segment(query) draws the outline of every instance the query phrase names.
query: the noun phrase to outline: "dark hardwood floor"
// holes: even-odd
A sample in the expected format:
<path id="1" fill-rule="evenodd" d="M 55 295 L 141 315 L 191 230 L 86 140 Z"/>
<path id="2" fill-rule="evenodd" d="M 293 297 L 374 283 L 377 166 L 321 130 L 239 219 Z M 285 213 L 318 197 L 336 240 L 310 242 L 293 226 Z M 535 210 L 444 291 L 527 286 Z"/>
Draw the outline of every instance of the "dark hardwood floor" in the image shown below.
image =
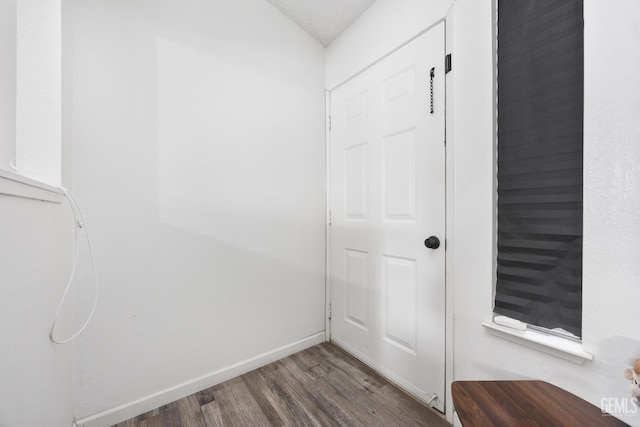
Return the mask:
<path id="1" fill-rule="evenodd" d="M 323 343 L 238 377 L 116 425 L 116 427 L 161 427 L 187 426 L 202 427 L 225 426 L 418 426 L 443 427 L 450 426 L 441 416 L 403 392 L 347 353 L 330 343 Z"/>

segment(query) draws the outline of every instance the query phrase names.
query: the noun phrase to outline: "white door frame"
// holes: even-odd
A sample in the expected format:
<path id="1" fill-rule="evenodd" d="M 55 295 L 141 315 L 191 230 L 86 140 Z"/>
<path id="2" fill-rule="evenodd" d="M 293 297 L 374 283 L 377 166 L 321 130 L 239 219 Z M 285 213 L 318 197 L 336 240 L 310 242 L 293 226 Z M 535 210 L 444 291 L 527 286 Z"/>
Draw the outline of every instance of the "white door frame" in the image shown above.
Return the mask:
<path id="1" fill-rule="evenodd" d="M 445 228 L 446 232 L 445 251 L 445 381 L 445 413 L 447 421 L 454 425 L 454 413 L 451 392 L 451 384 L 454 379 L 454 287 L 455 283 L 454 272 L 454 255 L 455 251 L 454 238 L 454 148 L 454 136 L 453 132 L 454 126 L 454 80 L 455 64 L 452 64 L 452 70 L 445 76 L 445 139 L 446 143 L 445 152 L 445 197 L 446 201 L 445 214 Z M 454 6 L 449 8 L 445 20 L 445 53 L 454 56 L 453 52 L 453 24 Z"/>
<path id="2" fill-rule="evenodd" d="M 325 329 L 326 341 L 330 341 L 331 337 L 331 266 L 330 262 L 331 244 L 331 234 L 330 230 L 331 222 L 331 213 L 329 209 L 330 206 L 331 194 L 330 190 L 331 186 L 330 160 L 331 140 L 330 134 L 331 126 L 330 120 L 331 104 L 331 91 L 327 88 L 325 98 L 325 116 L 326 120 L 325 131 L 326 146 L 325 155 L 325 174 L 326 178 L 325 197 L 325 289 Z"/>
<path id="3" fill-rule="evenodd" d="M 453 424 L 453 412 L 450 385 L 454 377 L 454 368 L 453 364 L 454 346 L 453 286 L 455 282 L 453 275 L 454 270 L 453 243 L 454 196 L 453 175 L 454 166 L 453 147 L 453 80 L 452 71 L 445 75 L 445 196 L 446 201 L 445 212 L 445 237 L 444 241 L 445 251 L 445 367 L 445 400 L 444 404 L 446 419 Z M 445 28 L 445 54 L 452 54 L 453 28 L 453 16 L 454 10 L 452 6 L 445 16 L 395 48 L 371 63 L 332 88 L 326 90 L 326 150 L 325 154 L 326 172 L 326 226 L 325 230 L 326 240 L 325 273 L 325 332 L 327 341 L 331 340 L 331 266 L 330 262 L 331 234 L 330 190 L 331 186 L 330 159 L 331 140 L 330 133 L 331 92 L 348 82 L 439 24 L 444 22 Z"/>

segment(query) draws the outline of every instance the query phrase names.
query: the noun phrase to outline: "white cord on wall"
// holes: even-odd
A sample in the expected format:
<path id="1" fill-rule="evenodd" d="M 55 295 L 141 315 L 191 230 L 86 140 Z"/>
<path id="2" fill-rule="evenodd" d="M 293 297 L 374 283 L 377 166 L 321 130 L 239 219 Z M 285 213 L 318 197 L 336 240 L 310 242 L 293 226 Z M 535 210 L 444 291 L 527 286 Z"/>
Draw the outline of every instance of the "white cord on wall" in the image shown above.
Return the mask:
<path id="1" fill-rule="evenodd" d="M 65 344 L 71 342 L 85 330 L 94 315 L 98 300 L 98 287 L 97 270 L 88 232 L 83 214 L 75 198 L 70 191 L 61 186 L 57 187 L 63 192 L 69 202 L 74 217 L 75 227 L 75 231 L 74 235 L 75 243 L 74 258 L 72 270 L 66 287 L 55 314 L 51 327 L 49 335 L 50 340 L 56 344 Z M 70 290 L 76 272 L 79 255 L 78 234 L 78 230 L 84 228 L 88 248 L 92 264 L 94 281 L 94 300 L 92 309 L 87 319 L 81 328 L 69 338 L 62 340 L 57 340 L 54 336 L 54 330 L 64 303 Z M 10 163 L 11 168 L 20 174 L 21 170 L 16 166 L 16 157 Z"/>
<path id="2" fill-rule="evenodd" d="M 49 337 L 52 342 L 56 344 L 65 344 L 72 341 L 84 331 L 90 322 L 95 312 L 98 300 L 98 281 L 94 255 L 92 249 L 90 240 L 83 213 L 78 204 L 74 196 L 64 187 L 60 186 L 60 189 L 64 194 L 68 200 L 73 213 L 75 224 L 75 245 L 73 267 L 66 287 L 55 314 L 51 327 Z M 54 337 L 54 332 L 56 324 L 58 320 L 64 303 L 70 290 L 76 272 L 79 255 L 78 232 L 80 229 L 84 229 L 93 270 L 94 284 L 94 297 L 93 306 L 87 319 L 79 330 L 69 338 L 59 340 Z"/>

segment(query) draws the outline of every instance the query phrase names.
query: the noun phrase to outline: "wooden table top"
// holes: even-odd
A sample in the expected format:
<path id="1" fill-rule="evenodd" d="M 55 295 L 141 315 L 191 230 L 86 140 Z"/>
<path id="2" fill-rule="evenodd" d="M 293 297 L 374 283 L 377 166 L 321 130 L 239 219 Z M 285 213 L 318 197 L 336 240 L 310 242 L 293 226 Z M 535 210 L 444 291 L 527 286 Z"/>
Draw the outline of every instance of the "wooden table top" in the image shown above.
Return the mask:
<path id="1" fill-rule="evenodd" d="M 521 426 L 534 427 L 565 426 L 569 427 L 584 426 L 594 427 L 605 426 L 628 426 L 627 424 L 608 414 L 603 414 L 599 408 L 565 390 L 543 381 L 454 381 L 452 385 L 452 395 L 454 407 L 464 427 L 490 427 L 497 426 L 514 427 Z"/>

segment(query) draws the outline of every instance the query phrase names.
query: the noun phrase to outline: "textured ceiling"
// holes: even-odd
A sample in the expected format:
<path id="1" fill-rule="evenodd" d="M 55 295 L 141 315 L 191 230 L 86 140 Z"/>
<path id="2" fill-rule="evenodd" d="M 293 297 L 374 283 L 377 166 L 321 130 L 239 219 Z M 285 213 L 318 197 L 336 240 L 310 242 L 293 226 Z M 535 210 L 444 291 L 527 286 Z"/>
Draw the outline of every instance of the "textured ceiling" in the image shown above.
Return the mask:
<path id="1" fill-rule="evenodd" d="M 326 47 L 348 27 L 370 6 L 376 1 L 374 0 L 266 0 L 294 21 L 302 28 Z"/>

